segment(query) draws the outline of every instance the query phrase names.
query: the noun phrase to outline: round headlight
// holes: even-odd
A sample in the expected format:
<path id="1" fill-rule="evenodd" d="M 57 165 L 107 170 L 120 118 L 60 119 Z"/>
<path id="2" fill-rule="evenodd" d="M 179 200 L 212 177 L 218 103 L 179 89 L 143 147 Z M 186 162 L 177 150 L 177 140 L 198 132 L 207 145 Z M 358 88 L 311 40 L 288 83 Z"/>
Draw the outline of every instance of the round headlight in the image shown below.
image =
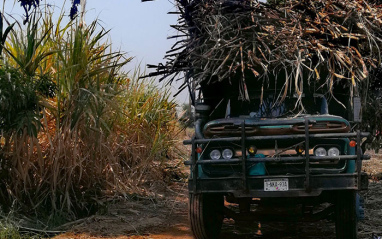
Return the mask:
<path id="1" fill-rule="evenodd" d="M 328 156 L 330 156 L 335 157 L 340 155 L 340 152 L 338 148 L 334 147 L 333 147 L 329 149 L 328 152 Z"/>
<path id="2" fill-rule="evenodd" d="M 228 159 L 227 160 L 232 158 L 233 156 L 233 151 L 230 149 L 225 149 L 224 151 L 223 149 L 222 155 L 224 159 Z"/>
<path id="3" fill-rule="evenodd" d="M 219 150 L 215 149 L 216 150 L 212 150 L 210 153 L 210 157 L 212 160 L 216 160 L 220 159 L 221 155 L 221 152 Z"/>
<path id="4" fill-rule="evenodd" d="M 327 152 L 325 148 L 321 147 L 317 147 L 319 148 L 316 148 L 314 152 L 315 154 L 315 156 L 320 156 L 318 157 L 327 156 Z"/>

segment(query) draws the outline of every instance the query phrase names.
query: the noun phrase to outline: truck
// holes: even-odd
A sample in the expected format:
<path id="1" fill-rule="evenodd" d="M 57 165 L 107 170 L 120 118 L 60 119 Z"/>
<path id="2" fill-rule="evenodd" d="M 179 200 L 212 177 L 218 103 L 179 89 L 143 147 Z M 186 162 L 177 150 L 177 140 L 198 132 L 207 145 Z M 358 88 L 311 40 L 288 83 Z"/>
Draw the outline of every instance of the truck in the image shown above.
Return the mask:
<path id="1" fill-rule="evenodd" d="M 347 107 L 339 107 L 339 101 L 331 99 L 326 95 L 308 91 L 300 95 L 287 94 L 281 102 L 274 90 L 265 90 L 249 91 L 249 100 L 241 100 L 238 93 L 232 90 L 230 85 L 215 84 L 204 85 L 199 88 L 198 98 L 194 100 L 195 114 L 195 136 L 183 143 L 191 146 L 191 158 L 184 163 L 190 167 L 190 176 L 188 181 L 189 199 L 189 216 L 192 232 L 196 239 L 212 239 L 219 238 L 224 218 L 232 219 L 236 222 L 243 221 L 257 222 L 280 221 L 294 222 L 330 219 L 335 222 L 336 239 L 357 239 L 357 222 L 363 218 L 363 204 L 359 192 L 368 188 L 368 177 L 362 170 L 362 161 L 371 158 L 362 151 L 362 144 L 369 133 L 359 131 L 356 126 L 360 120 L 360 103 L 357 96 L 350 102 L 348 95 L 343 101 Z M 302 104 L 303 108 L 296 113 L 297 104 Z M 248 87 L 248 89 L 259 89 L 259 87 Z M 338 89 L 339 94 L 344 90 Z"/>

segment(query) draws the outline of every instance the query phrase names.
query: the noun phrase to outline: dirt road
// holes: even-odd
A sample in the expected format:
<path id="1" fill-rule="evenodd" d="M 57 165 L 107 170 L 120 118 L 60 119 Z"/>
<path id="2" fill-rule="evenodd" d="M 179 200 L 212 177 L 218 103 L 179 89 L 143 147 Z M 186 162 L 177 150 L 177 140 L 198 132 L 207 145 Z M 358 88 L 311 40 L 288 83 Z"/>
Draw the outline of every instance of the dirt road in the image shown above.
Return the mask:
<path id="1" fill-rule="evenodd" d="M 70 229 L 70 232 L 54 237 L 57 239 L 67 238 L 80 239 L 86 239 L 113 238 L 124 239 L 128 238 L 135 239 L 190 239 L 192 238 L 187 215 L 187 192 L 183 183 L 176 186 L 171 198 L 155 202 L 155 200 L 143 199 L 136 201 L 113 204 L 105 215 L 96 215 L 80 221 Z M 313 223 L 274 223 L 262 224 L 258 223 L 246 224 L 236 224 L 231 220 L 225 220 L 222 231 L 221 239 L 246 239 L 261 238 L 265 239 L 276 238 L 282 239 L 301 238 L 317 238 L 334 239 L 335 235 L 334 222 L 325 220 Z M 373 234 L 382 236 L 382 181 L 371 181 L 369 191 L 364 193 L 366 208 L 366 220 L 360 223 L 359 234 L 359 238 L 364 239 L 371 239 Z"/>
<path id="2" fill-rule="evenodd" d="M 167 191 L 157 195 L 153 198 L 137 198 L 128 201 L 109 203 L 105 208 L 101 215 L 96 215 L 67 225 L 62 230 L 70 231 L 54 237 L 57 239 L 69 238 L 78 239 L 98 239 L 102 238 L 113 239 L 191 239 L 192 237 L 189 225 L 187 204 L 188 206 L 188 195 L 185 182 L 174 183 Z M 261 224 L 257 223 L 247 224 L 236 224 L 231 220 L 225 220 L 221 235 L 221 239 L 248 239 L 259 238 L 268 239 L 275 238 L 280 239 L 303 238 L 316 238 L 335 239 L 335 234 L 334 222 L 325 220 L 313 223 L 275 223 Z M 372 235 L 382 236 L 382 176 L 382 155 L 376 155 L 372 154 L 372 159 L 364 164 L 364 171 L 370 174 L 370 183 L 368 191 L 362 193 L 365 200 L 365 220 L 359 224 L 359 239 L 372 239 Z"/>

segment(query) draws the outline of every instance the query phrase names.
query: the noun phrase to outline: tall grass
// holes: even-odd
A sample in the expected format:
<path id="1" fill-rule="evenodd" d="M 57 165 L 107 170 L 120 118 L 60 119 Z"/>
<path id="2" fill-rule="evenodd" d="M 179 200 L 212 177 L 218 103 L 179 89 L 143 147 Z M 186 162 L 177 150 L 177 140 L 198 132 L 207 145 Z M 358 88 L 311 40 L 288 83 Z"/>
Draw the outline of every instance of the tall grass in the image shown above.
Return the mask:
<path id="1" fill-rule="evenodd" d="M 97 20 L 86 26 L 80 26 L 74 21 L 62 25 L 62 16 L 54 23 L 51 14 L 41 15 L 35 14 L 25 29 L 18 25 L 18 29 L 12 31 L 6 43 L 4 57 L 0 69 L 0 90 L 8 93 L 0 97 L 0 111 L 5 104 L 18 118 L 12 115 L 7 116 L 17 128 L 5 128 L 6 118 L 0 118 L 1 135 L 0 161 L 1 163 L 0 202 L 7 207 L 13 203 L 23 212 L 53 220 L 57 215 L 66 219 L 73 219 L 94 212 L 105 198 L 136 193 L 148 188 L 163 177 L 162 173 L 165 162 L 173 157 L 175 150 L 176 123 L 175 116 L 175 103 L 169 98 L 169 92 L 156 87 L 153 81 L 140 81 L 138 74 L 129 75 L 122 72 L 121 68 L 131 60 L 120 52 L 112 50 L 111 45 L 106 38 L 108 32 L 98 27 Z M 23 99 L 32 104 L 24 106 Z M 18 94 L 13 93 L 15 89 L 19 90 Z"/>
<path id="2" fill-rule="evenodd" d="M 15 220 L 13 211 L 8 212 L 10 213 L 4 214 L 0 207 L 0 239 L 28 239 L 41 238 L 41 235 L 35 234 L 36 233 L 25 232 L 21 232 L 19 223 Z"/>

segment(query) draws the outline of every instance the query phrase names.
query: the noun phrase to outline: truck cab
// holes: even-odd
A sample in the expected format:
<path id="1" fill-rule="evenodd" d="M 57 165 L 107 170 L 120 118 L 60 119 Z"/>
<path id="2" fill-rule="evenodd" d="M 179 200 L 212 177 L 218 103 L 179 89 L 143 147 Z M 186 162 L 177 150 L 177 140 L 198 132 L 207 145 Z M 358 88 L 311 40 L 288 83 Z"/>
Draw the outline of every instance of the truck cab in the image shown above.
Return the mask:
<path id="1" fill-rule="evenodd" d="M 291 221 L 319 220 L 326 218 L 334 218 L 337 238 L 341 239 L 357 238 L 357 223 L 362 214 L 358 191 L 368 189 L 368 176 L 361 172 L 362 161 L 370 158 L 361 151 L 362 139 L 369 135 L 354 129 L 352 121 L 347 118 L 351 114 L 346 110 L 331 107 L 326 96 L 322 94 L 303 94 L 281 95 L 271 91 L 252 92 L 247 100 L 240 99 L 237 95 L 221 94 L 208 94 L 212 90 L 208 88 L 207 94 L 201 94 L 195 105 L 196 118 L 195 127 L 195 137 L 183 143 L 192 145 L 191 158 L 185 163 L 191 167 L 189 182 L 189 193 L 190 197 L 189 210 L 192 231 L 196 239 L 208 239 L 219 238 L 223 218 L 230 218 L 236 221 L 270 221 L 284 219 Z M 283 208 L 297 207 L 300 211 L 292 216 L 283 214 Z M 352 105 L 350 108 L 352 113 L 357 106 Z M 311 208 L 320 208 L 319 212 Z M 272 216 L 277 211 L 280 215 Z"/>

